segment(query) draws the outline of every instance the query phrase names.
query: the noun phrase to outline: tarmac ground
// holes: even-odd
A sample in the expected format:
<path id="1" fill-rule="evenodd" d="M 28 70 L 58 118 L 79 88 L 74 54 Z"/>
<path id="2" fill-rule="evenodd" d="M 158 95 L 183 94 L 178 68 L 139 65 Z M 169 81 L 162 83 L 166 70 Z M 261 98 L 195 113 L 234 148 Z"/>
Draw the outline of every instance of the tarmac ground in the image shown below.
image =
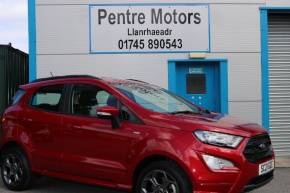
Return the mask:
<path id="1" fill-rule="evenodd" d="M 118 191 L 106 188 L 88 185 L 73 182 L 45 177 L 44 177 L 39 180 L 32 186 L 30 190 L 24 191 L 22 193 L 126 193 L 124 192 Z M 252 191 L 252 193 L 290 193 L 290 168 L 276 168 L 275 173 L 274 179 L 268 184 L 256 190 Z M 0 193 L 12 193 L 12 191 L 7 190 L 0 179 Z"/>

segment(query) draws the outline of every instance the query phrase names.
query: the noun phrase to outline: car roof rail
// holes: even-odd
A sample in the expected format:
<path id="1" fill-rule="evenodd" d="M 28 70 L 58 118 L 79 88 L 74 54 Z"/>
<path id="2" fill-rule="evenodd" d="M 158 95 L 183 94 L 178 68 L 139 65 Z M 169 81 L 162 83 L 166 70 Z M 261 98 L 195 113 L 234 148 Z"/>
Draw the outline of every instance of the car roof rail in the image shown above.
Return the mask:
<path id="1" fill-rule="evenodd" d="M 148 84 L 150 83 L 143 81 L 135 79 L 126 79 L 126 80 L 138 82 Z"/>
<path id="2" fill-rule="evenodd" d="M 94 76 L 88 75 L 66 75 L 62 76 L 55 76 L 43 78 L 40 78 L 33 81 L 30 83 L 35 83 L 45 81 L 54 80 L 63 79 L 78 78 L 91 78 L 100 80 L 100 78 Z"/>

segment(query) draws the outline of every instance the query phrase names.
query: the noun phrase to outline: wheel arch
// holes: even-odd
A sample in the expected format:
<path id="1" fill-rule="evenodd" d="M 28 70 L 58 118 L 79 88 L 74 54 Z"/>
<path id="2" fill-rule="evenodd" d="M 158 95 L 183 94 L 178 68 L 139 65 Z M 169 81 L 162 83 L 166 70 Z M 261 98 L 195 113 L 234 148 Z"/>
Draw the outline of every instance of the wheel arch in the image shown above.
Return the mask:
<path id="1" fill-rule="evenodd" d="M 10 148 L 16 147 L 20 149 L 22 152 L 23 150 L 24 155 L 28 158 L 30 164 L 30 159 L 31 157 L 28 151 L 26 151 L 25 147 L 18 142 L 13 140 L 10 140 L 6 142 L 1 146 L 0 151 L 0 156 L 4 150 Z"/>
<path id="2" fill-rule="evenodd" d="M 5 142 L 0 149 L 0 155 L 2 154 L 3 150 L 10 148 L 17 147 L 19 148 L 26 153 L 24 148 L 22 147 L 23 146 L 18 143 L 18 142 L 11 140 L 6 142 Z"/>
<path id="3" fill-rule="evenodd" d="M 190 174 L 188 167 L 180 160 L 179 159 L 174 157 L 174 156 L 162 154 L 151 154 L 153 155 L 148 155 L 139 161 L 133 171 L 132 180 L 132 187 L 135 187 L 138 176 L 144 167 L 149 164 L 154 162 L 161 161 L 169 161 L 174 163 L 178 166 L 180 167 L 180 168 L 185 174 L 187 178 L 192 185 L 193 181 L 193 177 L 192 174 Z"/>

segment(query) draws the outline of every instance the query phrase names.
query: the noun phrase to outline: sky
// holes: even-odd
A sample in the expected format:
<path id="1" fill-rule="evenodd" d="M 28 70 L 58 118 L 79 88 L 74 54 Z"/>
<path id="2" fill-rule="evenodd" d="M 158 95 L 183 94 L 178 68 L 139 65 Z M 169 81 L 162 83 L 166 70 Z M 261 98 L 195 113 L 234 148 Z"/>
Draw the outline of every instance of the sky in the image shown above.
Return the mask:
<path id="1" fill-rule="evenodd" d="M 11 42 L 13 47 L 21 50 L 25 52 L 28 52 L 28 33 L 27 4 L 28 0 L 0 0 L 0 44 L 7 44 Z"/>

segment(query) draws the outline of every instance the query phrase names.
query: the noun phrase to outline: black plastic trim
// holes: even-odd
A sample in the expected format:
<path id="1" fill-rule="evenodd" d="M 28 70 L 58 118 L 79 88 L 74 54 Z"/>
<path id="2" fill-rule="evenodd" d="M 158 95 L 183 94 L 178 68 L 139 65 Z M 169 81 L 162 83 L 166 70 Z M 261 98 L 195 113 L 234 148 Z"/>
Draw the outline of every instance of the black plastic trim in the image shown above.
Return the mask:
<path id="1" fill-rule="evenodd" d="M 64 79 L 79 78 L 90 78 L 100 80 L 100 78 L 94 76 L 88 75 L 67 75 L 63 76 L 56 76 L 44 78 L 37 79 L 31 82 L 31 83 L 35 83 L 44 81 L 55 80 Z"/>
<path id="2" fill-rule="evenodd" d="M 272 170 L 272 172 L 265 174 L 261 176 L 258 176 L 252 179 L 244 188 L 243 192 L 248 192 L 252 190 L 263 186 L 267 184 L 271 181 L 272 181 L 274 177 L 274 173 Z"/>
<path id="3" fill-rule="evenodd" d="M 272 144 L 270 138 L 268 134 L 261 134 L 263 135 L 258 135 L 251 138 L 250 139 L 247 144 L 243 152 L 244 155 L 247 160 L 252 163 L 256 163 L 261 160 L 272 157 L 273 155 Z M 259 146 L 263 145 L 262 148 Z"/>

